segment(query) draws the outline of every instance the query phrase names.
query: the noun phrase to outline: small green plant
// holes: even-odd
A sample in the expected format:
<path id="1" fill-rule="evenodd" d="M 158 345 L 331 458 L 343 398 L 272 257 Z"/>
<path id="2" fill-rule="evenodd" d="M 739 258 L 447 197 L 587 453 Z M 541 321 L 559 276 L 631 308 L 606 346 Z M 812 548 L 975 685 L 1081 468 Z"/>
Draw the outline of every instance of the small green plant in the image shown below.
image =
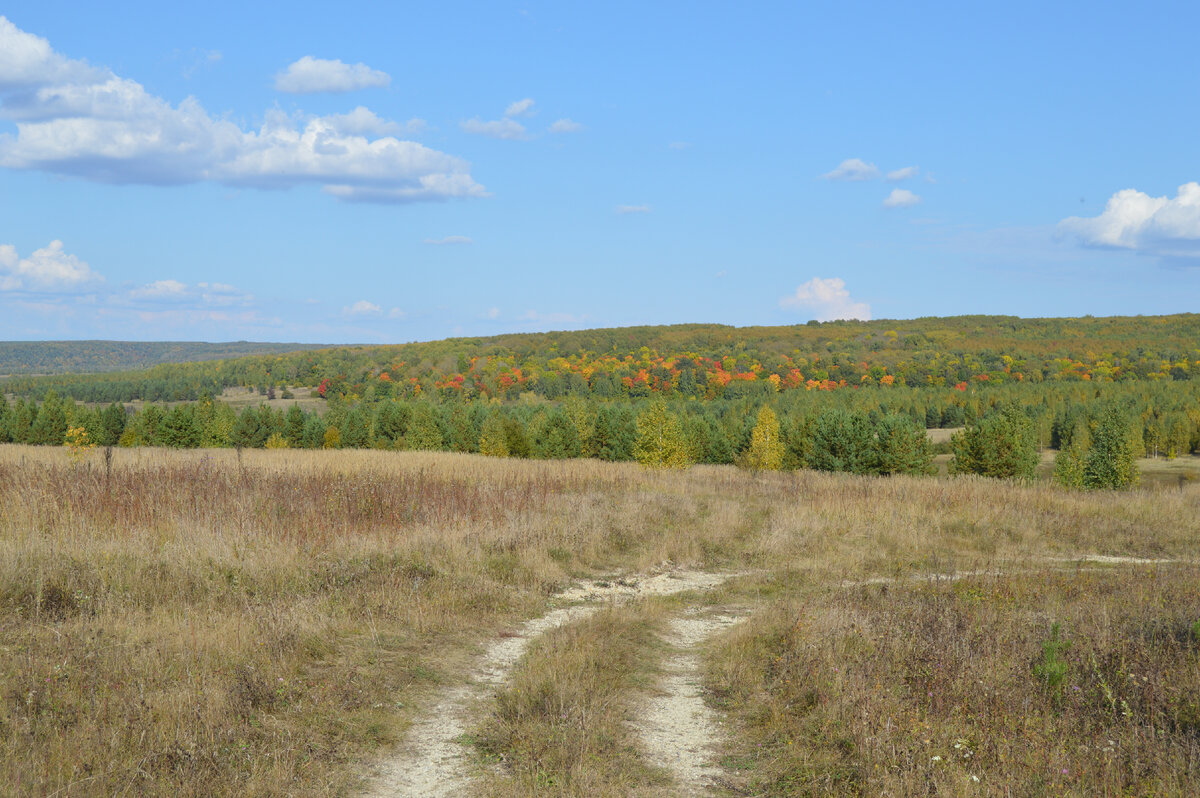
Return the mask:
<path id="1" fill-rule="evenodd" d="M 1051 628 L 1050 637 L 1042 643 L 1042 657 L 1033 667 L 1034 674 L 1045 683 L 1046 687 L 1056 701 L 1061 699 L 1064 684 L 1069 671 L 1069 663 L 1061 656 L 1070 646 L 1070 642 L 1061 638 L 1061 625 L 1056 621 Z"/>

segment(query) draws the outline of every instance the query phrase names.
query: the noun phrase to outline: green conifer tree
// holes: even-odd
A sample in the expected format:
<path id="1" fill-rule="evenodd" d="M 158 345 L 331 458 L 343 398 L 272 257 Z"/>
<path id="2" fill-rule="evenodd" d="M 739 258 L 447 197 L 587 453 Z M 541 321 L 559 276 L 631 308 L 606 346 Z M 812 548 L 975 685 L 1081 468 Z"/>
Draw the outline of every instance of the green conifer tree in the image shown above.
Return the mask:
<path id="1" fill-rule="evenodd" d="M 284 437 L 290 448 L 302 447 L 305 423 L 305 415 L 298 405 L 293 404 L 285 414 L 284 427 Z"/>
<path id="2" fill-rule="evenodd" d="M 59 446 L 63 445 L 68 427 L 68 421 L 63 403 L 54 391 L 49 391 L 38 411 L 30 433 L 29 443 L 37 445 Z"/>
<path id="3" fill-rule="evenodd" d="M 951 445 L 954 456 L 950 469 L 953 474 L 967 473 L 997 478 L 1033 479 L 1039 461 L 1036 430 L 1030 418 L 1018 407 L 1010 405 L 1000 410 L 983 416 L 952 438 Z"/>
<path id="4" fill-rule="evenodd" d="M 907 415 L 895 413 L 882 416 L 875 425 L 875 457 L 872 471 L 884 475 L 902 474 L 913 475 L 927 475 L 934 472 L 932 451 L 925 428 Z"/>
<path id="5" fill-rule="evenodd" d="M 1139 478 L 1133 444 L 1131 425 L 1120 407 L 1110 402 L 1100 409 L 1090 447 L 1084 461 L 1082 480 L 1085 489 L 1118 489 L 1136 484 Z"/>
<path id="6" fill-rule="evenodd" d="M 406 449 L 422 451 L 441 449 L 443 443 L 443 437 L 435 418 L 433 406 L 427 402 L 418 402 L 413 406 L 405 437 Z"/>

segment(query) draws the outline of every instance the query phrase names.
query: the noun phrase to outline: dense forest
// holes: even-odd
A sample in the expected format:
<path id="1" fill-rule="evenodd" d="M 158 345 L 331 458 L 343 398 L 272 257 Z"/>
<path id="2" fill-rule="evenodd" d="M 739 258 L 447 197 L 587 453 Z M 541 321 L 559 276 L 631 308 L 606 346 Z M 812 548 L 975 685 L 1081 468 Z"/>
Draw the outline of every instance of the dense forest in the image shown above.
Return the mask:
<path id="1" fill-rule="evenodd" d="M 397 346 L 329 348 L 196 363 L 158 365 L 138 372 L 11 378 L 3 387 L 14 399 L 0 401 L 0 442 L 136 446 L 433 449 L 523 457 L 661 460 L 661 464 L 738 463 L 755 468 L 812 468 L 863 473 L 925 473 L 933 456 L 925 428 L 968 428 L 952 447 L 960 469 L 1000 476 L 1029 475 L 1040 447 L 1064 451 L 1062 482 L 1081 481 L 1087 453 L 1100 441 L 1121 438 L 1125 459 L 1146 455 L 1174 457 L 1200 450 L 1200 314 L 1159 317 L 1020 320 L 1006 317 L 966 317 L 736 329 L 711 325 L 633 328 L 441 341 Z M 251 406 L 239 411 L 215 398 L 228 386 L 248 386 L 268 395 L 306 385 L 325 401 L 318 411 Z M 121 403 L 134 399 L 162 402 L 133 413 Z M 660 443 L 652 455 L 640 441 L 649 435 Z"/>
<path id="2" fill-rule="evenodd" d="M 960 387 L 982 383 L 1161 380 L 1189 380 L 1200 374 L 1200 314 L 1174 316 L 1050 319 L 975 316 L 894 321 L 811 323 L 797 326 L 736 328 L 717 325 L 638 327 L 456 339 L 388 346 L 328 348 L 197 363 L 157 365 L 140 371 L 15 378 L 0 381 L 0 392 L 36 398 L 49 391 L 85 402 L 195 400 L 233 386 L 313 386 L 348 397 L 421 398 L 437 401 L 513 400 L 528 392 L 553 400 L 571 396 L 609 400 L 659 395 L 718 399 L 761 398 L 777 392 L 901 386 Z"/>
<path id="3" fill-rule="evenodd" d="M 228 342 L 222 343 L 183 342 L 68 341 L 0 341 L 0 375 L 44 375 L 107 372 L 141 369 L 162 363 L 180 363 L 232 358 L 250 355 L 288 352 L 322 347 L 318 345 L 287 343 Z"/>

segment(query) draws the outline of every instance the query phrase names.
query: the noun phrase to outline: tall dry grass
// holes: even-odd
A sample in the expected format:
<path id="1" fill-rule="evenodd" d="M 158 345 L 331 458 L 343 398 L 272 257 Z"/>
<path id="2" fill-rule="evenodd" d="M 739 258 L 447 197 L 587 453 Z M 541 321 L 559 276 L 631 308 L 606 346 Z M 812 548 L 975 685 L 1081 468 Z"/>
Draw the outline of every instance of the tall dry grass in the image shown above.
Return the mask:
<path id="1" fill-rule="evenodd" d="M 1070 494 L 1045 485 L 1022 486 L 973 480 L 867 479 L 808 473 L 755 476 L 726 468 L 696 468 L 684 473 L 648 473 L 630 464 L 525 462 L 439 453 L 117 450 L 109 472 L 98 452 L 76 465 L 63 450 L 0 445 L 0 784 L 17 795 L 340 795 L 353 790 L 365 761 L 396 741 L 431 690 L 462 677 L 464 662 L 485 638 L 541 610 L 547 597 L 578 574 L 647 569 L 665 562 L 716 569 L 768 571 L 762 594 L 788 600 L 782 586 L 936 568 L 1031 561 L 1037 557 L 1080 553 L 1192 556 L 1195 552 L 1198 487 L 1170 493 Z"/>
<path id="2" fill-rule="evenodd" d="M 1200 569 L 1195 564 L 1071 570 L 846 588 L 798 587 L 723 639 L 708 658 L 708 683 L 716 703 L 731 714 L 736 728 L 725 763 L 738 774 L 738 795 L 966 795 L 1189 796 L 1200 786 Z"/>

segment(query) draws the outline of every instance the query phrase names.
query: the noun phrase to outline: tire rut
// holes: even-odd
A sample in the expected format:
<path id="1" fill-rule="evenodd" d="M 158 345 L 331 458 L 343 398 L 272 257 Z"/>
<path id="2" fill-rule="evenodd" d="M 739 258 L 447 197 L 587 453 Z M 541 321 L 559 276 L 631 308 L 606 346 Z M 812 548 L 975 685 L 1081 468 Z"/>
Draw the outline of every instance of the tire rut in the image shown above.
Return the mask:
<path id="1" fill-rule="evenodd" d="M 722 734 L 717 713 L 704 703 L 701 679 L 699 647 L 715 634 L 743 620 L 744 614 L 702 612 L 691 610 L 686 614 L 671 621 L 665 640 L 678 650 L 665 662 L 665 675 L 656 694 L 645 702 L 633 727 L 640 737 L 650 762 L 670 772 L 674 778 L 675 794 L 688 797 L 706 795 L 722 771 L 715 761 Z"/>
<path id="2" fill-rule="evenodd" d="M 472 710 L 489 699 L 497 688 L 503 686 L 517 663 L 533 641 L 547 632 L 590 616 L 609 603 L 623 603 L 645 597 L 714 588 L 735 575 L 687 571 L 671 571 L 647 576 L 629 575 L 574 585 L 556 596 L 557 601 L 571 604 L 524 623 L 514 633 L 492 641 L 473 669 L 467 684 L 444 691 L 408 732 L 406 746 L 399 754 L 375 767 L 364 795 L 368 798 L 441 798 L 463 793 L 473 781 L 470 751 L 460 740 L 472 723 Z"/>

